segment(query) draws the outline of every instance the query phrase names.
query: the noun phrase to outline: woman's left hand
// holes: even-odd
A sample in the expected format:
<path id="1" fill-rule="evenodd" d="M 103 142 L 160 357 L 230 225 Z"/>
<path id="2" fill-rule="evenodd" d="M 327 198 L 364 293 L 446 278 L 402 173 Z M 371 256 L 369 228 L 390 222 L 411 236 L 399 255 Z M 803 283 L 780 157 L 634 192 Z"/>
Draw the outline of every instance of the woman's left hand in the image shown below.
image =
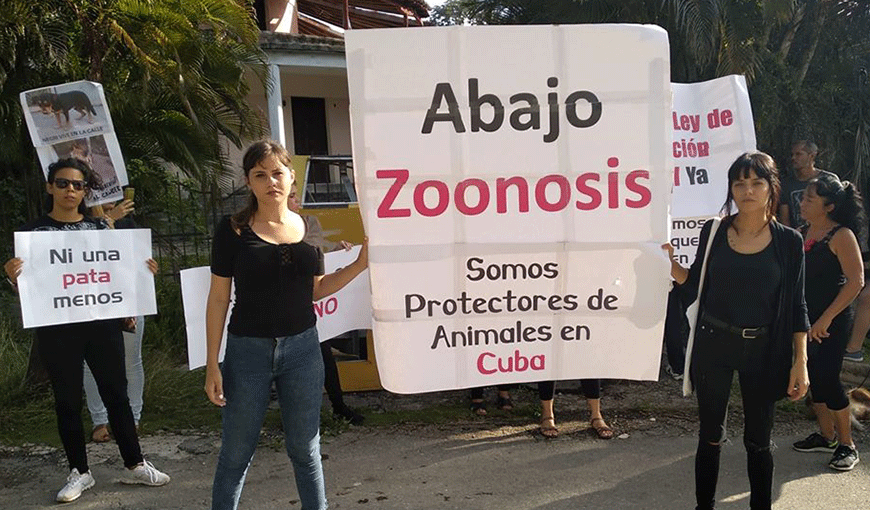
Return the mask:
<path id="1" fill-rule="evenodd" d="M 149 258 L 146 262 L 147 265 L 149 270 L 151 271 L 153 275 L 157 274 L 159 268 L 157 263 L 153 258 Z"/>
<path id="2" fill-rule="evenodd" d="M 340 242 L 341 247 L 346 251 L 350 251 L 353 247 L 354 245 L 348 241 L 342 240 Z"/>
<path id="3" fill-rule="evenodd" d="M 809 333 L 809 340 L 821 343 L 824 339 L 829 337 L 828 329 L 832 321 L 823 315 L 811 326 Z"/>
<path id="4" fill-rule="evenodd" d="M 364 240 L 361 246 L 360 251 L 356 260 L 359 263 L 364 267 L 368 267 L 368 238 L 364 236 Z"/>
<path id="5" fill-rule="evenodd" d="M 809 385 L 809 380 L 806 362 L 797 361 L 791 368 L 788 386 L 788 395 L 790 400 L 796 401 L 802 398 L 806 395 Z"/>

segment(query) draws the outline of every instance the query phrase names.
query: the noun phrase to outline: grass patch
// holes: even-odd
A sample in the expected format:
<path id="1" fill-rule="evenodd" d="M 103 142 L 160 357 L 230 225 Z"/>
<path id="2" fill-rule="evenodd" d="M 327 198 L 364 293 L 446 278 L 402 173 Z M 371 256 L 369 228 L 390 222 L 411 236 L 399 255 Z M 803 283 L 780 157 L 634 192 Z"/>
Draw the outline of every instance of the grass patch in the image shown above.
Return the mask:
<path id="1" fill-rule="evenodd" d="M 185 365 L 179 365 L 174 355 L 163 350 L 147 348 L 143 353 L 143 362 L 145 370 L 145 380 L 143 412 L 140 423 L 142 433 L 146 434 L 160 430 L 193 430 L 212 431 L 220 429 L 221 419 L 221 409 L 209 401 L 203 389 L 205 377 L 204 369 L 189 371 Z"/>
<path id="2" fill-rule="evenodd" d="M 11 301 L 4 299 L 0 316 L 0 444 L 43 443 L 59 447 L 60 443 L 56 430 L 56 422 L 52 395 L 47 385 L 36 387 L 26 385 L 25 380 L 30 350 L 31 334 L 21 329 L 20 317 L 14 311 Z"/>

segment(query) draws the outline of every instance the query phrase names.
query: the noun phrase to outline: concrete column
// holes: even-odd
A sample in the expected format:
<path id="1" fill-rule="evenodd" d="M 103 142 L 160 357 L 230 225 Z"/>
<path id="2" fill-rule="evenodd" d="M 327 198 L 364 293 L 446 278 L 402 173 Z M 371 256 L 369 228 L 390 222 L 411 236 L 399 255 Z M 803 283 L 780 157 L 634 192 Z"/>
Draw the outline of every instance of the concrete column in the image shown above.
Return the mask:
<path id="1" fill-rule="evenodd" d="M 284 113 L 283 100 L 281 90 L 280 66 L 276 64 L 269 64 L 269 80 L 271 84 L 271 88 L 267 90 L 267 102 L 269 119 L 270 133 L 271 138 L 286 147 L 287 143 L 284 121 Z"/>

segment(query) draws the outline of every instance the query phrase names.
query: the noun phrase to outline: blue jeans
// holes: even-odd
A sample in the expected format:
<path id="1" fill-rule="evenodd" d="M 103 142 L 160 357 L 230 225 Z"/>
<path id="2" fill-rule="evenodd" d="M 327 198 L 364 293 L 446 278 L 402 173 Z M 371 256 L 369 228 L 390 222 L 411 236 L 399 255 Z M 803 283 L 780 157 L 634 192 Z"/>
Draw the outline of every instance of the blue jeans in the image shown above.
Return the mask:
<path id="1" fill-rule="evenodd" d="M 287 452 L 292 462 L 302 510 L 324 510 L 327 506 L 320 453 L 319 430 L 324 370 L 316 328 L 311 328 L 296 335 L 278 338 L 241 337 L 228 333 L 226 352 L 222 368 L 224 396 L 227 402 L 222 412 L 222 443 L 213 485 L 212 510 L 237 509 L 247 471 L 254 453 L 270 397 L 270 390 L 273 380 L 277 389 Z"/>
<path id="2" fill-rule="evenodd" d="M 140 315 L 136 320 L 136 330 L 132 333 L 123 331 L 125 368 L 127 383 L 127 392 L 134 419 L 138 426 L 143 406 L 144 374 L 141 352 L 145 317 Z M 87 404 L 93 427 L 108 424 L 108 414 L 98 391 L 97 386 L 89 366 L 85 362 L 84 367 L 84 387 Z"/>

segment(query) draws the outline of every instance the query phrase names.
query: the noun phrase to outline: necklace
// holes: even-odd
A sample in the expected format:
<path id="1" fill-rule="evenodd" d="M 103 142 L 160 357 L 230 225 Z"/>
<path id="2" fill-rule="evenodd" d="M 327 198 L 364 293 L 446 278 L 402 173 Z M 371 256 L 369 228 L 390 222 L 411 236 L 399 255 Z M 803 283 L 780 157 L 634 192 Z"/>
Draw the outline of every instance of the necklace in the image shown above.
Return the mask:
<path id="1" fill-rule="evenodd" d="M 727 231 L 727 237 L 730 247 L 736 250 L 738 243 L 741 238 L 741 236 L 733 225 L 730 225 Z M 769 227 L 766 223 L 764 226 L 754 233 L 744 238 L 744 242 L 749 242 L 753 241 L 757 238 Z"/>

